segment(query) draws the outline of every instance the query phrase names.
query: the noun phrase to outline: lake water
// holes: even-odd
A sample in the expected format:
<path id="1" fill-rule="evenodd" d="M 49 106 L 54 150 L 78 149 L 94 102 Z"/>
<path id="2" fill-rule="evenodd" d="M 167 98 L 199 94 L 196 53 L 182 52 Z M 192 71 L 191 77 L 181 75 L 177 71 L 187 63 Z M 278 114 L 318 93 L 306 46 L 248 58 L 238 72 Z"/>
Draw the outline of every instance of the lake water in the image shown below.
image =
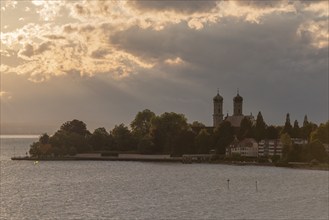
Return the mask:
<path id="1" fill-rule="evenodd" d="M 329 213 L 328 189 L 329 173 L 325 171 L 299 170 L 284 168 L 249 166 L 238 166 L 203 164 L 158 163 L 136 162 L 94 161 L 42 161 L 35 165 L 32 161 L 11 161 L 10 156 L 24 155 L 35 138 L 18 137 L 12 138 L 4 136 L 1 140 L 0 156 L 1 164 L 1 206 L 0 219 L 193 219 L 296 219 L 328 219 Z M 227 179 L 230 179 L 228 190 Z M 256 192 L 256 180 L 258 190 Z"/>

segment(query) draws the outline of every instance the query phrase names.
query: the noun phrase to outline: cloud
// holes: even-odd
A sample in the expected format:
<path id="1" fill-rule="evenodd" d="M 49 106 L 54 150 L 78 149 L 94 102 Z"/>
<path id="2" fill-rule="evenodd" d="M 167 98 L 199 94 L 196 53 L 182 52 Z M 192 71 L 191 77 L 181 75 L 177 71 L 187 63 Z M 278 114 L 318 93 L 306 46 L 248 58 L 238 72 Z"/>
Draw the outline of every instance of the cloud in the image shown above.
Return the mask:
<path id="1" fill-rule="evenodd" d="M 271 115 L 266 117 L 278 118 L 288 111 L 303 114 L 314 111 L 305 103 L 310 103 L 314 106 L 320 106 L 326 99 L 326 95 L 322 92 L 327 90 L 328 47 L 320 48 L 310 45 L 311 40 L 306 42 L 298 36 L 297 31 L 304 22 L 297 17 L 288 14 L 277 17 L 269 17 L 260 24 L 238 22 L 234 19 L 213 25 L 205 31 L 196 31 L 184 25 L 172 25 L 161 31 L 157 31 L 150 29 L 141 30 L 136 27 L 117 33 L 111 39 L 118 49 L 141 57 L 145 60 L 151 60 L 157 64 L 151 72 L 161 77 L 161 82 L 165 80 L 171 80 L 186 90 L 192 88 L 200 93 L 206 92 L 213 88 L 214 92 L 219 86 L 225 101 L 225 111 L 230 111 L 232 104 L 231 97 L 235 96 L 234 92 L 239 88 L 246 100 L 245 113 L 261 111 Z M 172 90 L 181 96 L 192 96 L 196 94 L 176 88 Z M 177 56 L 184 61 L 184 65 L 167 65 L 174 61 Z M 312 96 L 318 97 L 318 102 L 314 103 Z M 295 98 L 307 92 L 299 100 Z M 315 113 L 324 116 L 323 112 L 319 111 Z M 171 93 L 162 89 L 163 94 Z M 210 92 L 209 97 L 213 96 Z"/>
<path id="2" fill-rule="evenodd" d="M 328 40 L 329 38 L 328 21 L 324 20 L 320 21 L 311 21 L 304 23 L 300 25 L 297 31 L 298 36 L 310 44 L 314 47 L 319 48 L 328 48 L 329 43 Z"/>
<path id="3" fill-rule="evenodd" d="M 259 59 L 266 63 L 271 63 L 273 68 L 277 65 L 286 65 L 286 61 L 277 54 L 287 54 L 293 56 L 293 51 L 285 52 L 285 47 L 295 49 L 305 54 L 314 53 L 314 49 L 324 49 L 328 47 L 328 12 L 322 8 L 329 3 L 323 2 L 314 2 L 310 3 L 279 1 L 178 1 L 77 1 L 33 1 L 38 13 L 43 20 L 54 21 L 64 15 L 76 20 L 69 23 L 46 22 L 37 24 L 31 23 L 13 32 L 2 33 L 1 40 L 5 50 L 17 50 L 17 56 L 25 61 L 14 67 L 6 61 L 1 66 L 7 72 L 28 75 L 32 81 L 43 81 L 52 77 L 70 74 L 78 74 L 82 76 L 93 76 L 99 74 L 106 74 L 116 79 L 122 79 L 155 68 L 154 72 L 170 71 L 175 72 L 181 72 L 183 68 L 190 68 L 196 71 L 212 71 L 223 66 L 232 65 L 227 68 L 227 72 L 236 72 Z M 230 64 L 235 61 L 240 62 L 238 66 Z M 266 54 L 259 57 L 256 51 Z M 249 28 L 255 32 L 246 31 L 245 27 Z M 301 57 L 294 57 L 298 63 Z M 251 46 L 256 49 L 249 52 Z M 273 33 L 275 29 L 279 34 Z M 11 54 L 8 59 L 15 56 Z M 283 21 L 280 17 L 287 19 Z M 305 45 L 311 47 L 306 49 Z"/>
<path id="4" fill-rule="evenodd" d="M 73 33 L 77 31 L 78 30 L 77 27 L 73 27 L 73 25 L 69 24 L 65 25 L 64 24 L 63 28 L 62 28 L 64 33 Z"/>
<path id="5" fill-rule="evenodd" d="M 60 11 L 65 5 L 66 1 L 62 1 L 44 0 L 43 1 L 37 0 L 32 0 L 32 4 L 34 4 L 37 8 L 36 12 L 41 16 L 39 17 L 45 21 L 52 21 L 57 17 L 59 16 Z"/>
<path id="6" fill-rule="evenodd" d="M 105 49 L 100 48 L 92 52 L 91 57 L 96 58 L 96 59 L 103 58 L 108 54 L 109 54 L 109 51 Z"/>
<path id="7" fill-rule="evenodd" d="M 23 49 L 20 50 L 18 54 L 21 56 L 24 56 L 29 58 L 34 55 L 34 49 L 33 45 L 26 43 L 28 44 L 25 44 Z"/>
<path id="8" fill-rule="evenodd" d="M 136 1 L 128 1 L 128 4 L 142 11 L 175 11 L 173 12 L 188 14 L 198 12 L 205 12 L 209 11 L 217 6 L 217 2 L 215 1 L 192 1 L 188 0 L 174 1 L 170 0 L 156 1 L 148 1 L 138 0 Z"/>
<path id="9" fill-rule="evenodd" d="M 8 8 L 16 8 L 16 7 L 18 3 L 18 1 L 14 0 L 5 0 L 1 2 L 4 4 L 1 4 L 2 8 L 3 11 L 4 9 L 4 11 Z"/>
<path id="10" fill-rule="evenodd" d="M 288 1 L 284 0 L 268 0 L 264 1 L 254 0 L 245 0 L 243 1 L 236 1 L 237 4 L 241 6 L 245 6 L 259 8 L 271 8 L 279 6 L 283 4 L 287 5 Z"/>
<path id="11" fill-rule="evenodd" d="M 33 45 L 28 43 L 25 44 L 23 49 L 21 49 L 18 53 L 19 56 L 24 59 L 25 58 L 32 58 L 32 56 L 36 56 L 41 54 L 47 51 L 51 50 L 51 46 L 55 45 L 52 42 L 48 41 L 46 42 L 44 42 L 36 46 Z"/>
<path id="12" fill-rule="evenodd" d="M 42 37 L 48 38 L 46 39 L 57 40 L 65 39 L 65 37 L 63 36 L 55 35 L 51 34 L 49 35 L 45 35 Z"/>
<path id="13" fill-rule="evenodd" d="M 136 56 L 130 54 L 123 51 L 119 51 L 109 45 L 105 35 L 102 31 L 91 26 L 80 26 L 77 31 L 62 35 L 42 35 L 49 40 L 39 43 L 25 43 L 23 48 L 18 51 L 18 56 L 26 61 L 24 64 L 14 67 L 3 68 L 7 72 L 30 75 L 30 80 L 37 82 L 41 82 L 55 76 L 59 76 L 69 74 L 78 74 L 82 76 L 92 76 L 96 74 L 108 74 L 114 78 L 118 79 L 126 77 L 137 72 L 139 68 L 151 68 L 152 64 L 145 62 Z"/>
<path id="14" fill-rule="evenodd" d="M 179 65 L 184 63 L 184 61 L 179 57 L 174 58 L 176 59 L 167 59 L 164 61 L 166 64 L 173 65 Z"/>

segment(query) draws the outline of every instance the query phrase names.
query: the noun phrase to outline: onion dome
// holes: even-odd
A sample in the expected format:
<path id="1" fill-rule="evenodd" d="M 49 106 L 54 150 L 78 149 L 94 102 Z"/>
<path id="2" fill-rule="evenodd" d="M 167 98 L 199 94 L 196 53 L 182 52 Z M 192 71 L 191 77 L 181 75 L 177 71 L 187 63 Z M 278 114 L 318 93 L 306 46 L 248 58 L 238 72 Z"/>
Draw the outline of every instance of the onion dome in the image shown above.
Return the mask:
<path id="1" fill-rule="evenodd" d="M 217 94 L 213 99 L 213 101 L 219 102 L 223 101 L 223 97 L 219 95 L 219 93 L 217 93 Z"/>
<path id="2" fill-rule="evenodd" d="M 243 99 L 239 94 L 238 92 L 237 96 L 234 97 L 233 101 L 236 102 L 242 102 L 243 100 Z"/>

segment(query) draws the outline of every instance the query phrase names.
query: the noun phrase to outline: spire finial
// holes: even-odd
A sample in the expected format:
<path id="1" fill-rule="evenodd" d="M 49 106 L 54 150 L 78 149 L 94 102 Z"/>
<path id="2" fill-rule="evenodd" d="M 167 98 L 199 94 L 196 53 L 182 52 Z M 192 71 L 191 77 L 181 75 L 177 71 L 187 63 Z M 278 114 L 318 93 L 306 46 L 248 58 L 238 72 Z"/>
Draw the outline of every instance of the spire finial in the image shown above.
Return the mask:
<path id="1" fill-rule="evenodd" d="M 237 88 L 237 93 L 239 96 L 239 88 Z"/>
<path id="2" fill-rule="evenodd" d="M 217 94 L 219 94 L 219 88 L 217 88 Z"/>

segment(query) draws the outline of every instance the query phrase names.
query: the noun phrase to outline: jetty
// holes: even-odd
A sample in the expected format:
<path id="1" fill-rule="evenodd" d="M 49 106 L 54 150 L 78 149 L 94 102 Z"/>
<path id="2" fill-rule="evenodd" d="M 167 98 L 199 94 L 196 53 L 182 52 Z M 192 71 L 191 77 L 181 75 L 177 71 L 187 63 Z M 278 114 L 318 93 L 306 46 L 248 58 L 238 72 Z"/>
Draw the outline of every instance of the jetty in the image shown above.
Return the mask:
<path id="1" fill-rule="evenodd" d="M 182 162 L 182 157 L 172 157 L 169 155 L 153 155 L 131 154 L 120 154 L 108 156 L 109 155 L 98 153 L 90 153 L 88 154 L 79 154 L 72 156 L 45 156 L 41 157 L 23 156 L 19 156 L 13 157 L 10 159 L 15 160 L 20 160 L 43 161 L 95 161 L 130 161 L 153 162 Z"/>

